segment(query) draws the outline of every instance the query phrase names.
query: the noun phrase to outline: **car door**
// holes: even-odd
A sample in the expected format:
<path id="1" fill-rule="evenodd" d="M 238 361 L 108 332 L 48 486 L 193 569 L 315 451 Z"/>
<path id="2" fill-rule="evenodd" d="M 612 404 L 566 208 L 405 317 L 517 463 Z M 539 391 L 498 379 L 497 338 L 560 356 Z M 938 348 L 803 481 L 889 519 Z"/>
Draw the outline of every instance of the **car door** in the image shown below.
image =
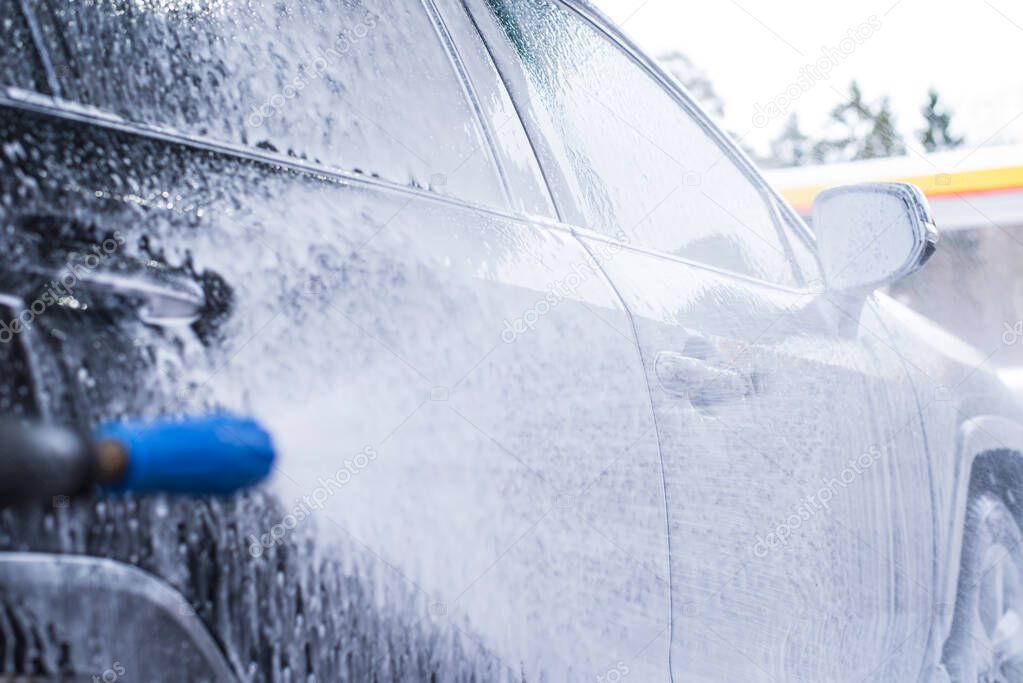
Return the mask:
<path id="1" fill-rule="evenodd" d="M 929 476 L 915 398 L 904 366 L 869 304 L 839 300 L 821 289 L 808 235 L 777 202 L 749 164 L 673 86 L 587 8 L 554 0 L 470 2 L 523 116 L 561 214 L 596 257 L 628 307 L 639 342 L 656 415 L 669 522 L 672 617 L 671 667 L 675 680 L 913 680 L 919 675 L 931 623 L 933 542 Z M 610 243 L 621 249 L 607 256 Z"/>
<path id="2" fill-rule="evenodd" d="M 92 555 L 134 564 L 159 577 L 188 600 L 240 680 L 497 680 L 666 679 L 669 628 L 665 510 L 653 416 L 642 364 L 624 307 L 591 255 L 566 228 L 547 218 L 549 197 L 516 115 L 491 130 L 498 112 L 514 112 L 479 37 L 455 44 L 433 3 L 313 2 L 205 7 L 128 2 L 3 5 L 14 20 L 33 24 L 44 76 L 35 85 L 11 66 L 0 102 L 0 212 L 5 252 L 59 271 L 65 254 L 121 237 L 98 270 L 126 266 L 184 277 L 201 289 L 199 320 L 155 321 L 131 290 L 100 300 L 61 296 L 17 334 L 17 354 L 3 359 L 5 407 L 42 384 L 40 402 L 19 399 L 24 410 L 70 421 L 75 404 L 84 425 L 111 418 L 225 408 L 254 415 L 271 429 L 280 452 L 278 469 L 268 486 L 231 499 L 118 499 L 70 501 L 0 517 L 0 548 Z M 145 671 L 144 656 L 37 613 L 19 621 L 19 629 L 44 636 L 29 643 L 3 638 L 0 673 L 51 673 L 61 666 L 120 662 L 131 677 Z M 35 284 L 12 277 L 3 281 L 5 323 L 32 308 Z M 38 356 L 54 368 L 54 380 L 23 359 Z M 141 678 L 180 680 L 189 672 L 166 671 Z M 42 654 L 25 666 L 25 649 Z"/>

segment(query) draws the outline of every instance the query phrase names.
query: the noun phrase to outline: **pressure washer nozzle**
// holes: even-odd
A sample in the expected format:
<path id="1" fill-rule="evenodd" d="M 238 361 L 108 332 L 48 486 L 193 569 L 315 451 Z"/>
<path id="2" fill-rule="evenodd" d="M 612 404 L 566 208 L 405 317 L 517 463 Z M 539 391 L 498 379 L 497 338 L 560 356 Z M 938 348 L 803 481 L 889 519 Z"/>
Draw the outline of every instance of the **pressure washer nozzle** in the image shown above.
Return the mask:
<path id="1" fill-rule="evenodd" d="M 183 420 L 114 422 L 101 425 L 94 436 L 104 482 L 110 489 L 122 491 L 227 494 L 258 483 L 270 473 L 276 455 L 269 435 L 255 420 L 223 413 Z"/>
<path id="2" fill-rule="evenodd" d="M 110 491 L 150 493 L 161 492 L 184 494 L 229 494 L 258 483 L 270 473 L 276 455 L 269 434 L 254 420 L 224 412 L 195 417 L 146 421 L 109 422 L 100 426 L 91 437 L 84 437 L 71 429 L 49 424 L 33 424 L 11 419 L 0 420 L 0 506 L 83 493 L 98 485 Z"/>

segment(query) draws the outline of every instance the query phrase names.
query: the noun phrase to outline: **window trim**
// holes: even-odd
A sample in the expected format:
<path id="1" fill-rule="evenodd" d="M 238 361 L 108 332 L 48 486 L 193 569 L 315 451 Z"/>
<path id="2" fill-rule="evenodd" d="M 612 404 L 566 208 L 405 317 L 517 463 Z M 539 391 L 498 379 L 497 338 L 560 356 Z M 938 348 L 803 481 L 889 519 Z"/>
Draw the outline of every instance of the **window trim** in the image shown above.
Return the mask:
<path id="1" fill-rule="evenodd" d="M 458 75 L 463 81 L 467 97 L 474 107 L 492 154 L 499 166 L 505 186 L 507 209 L 532 216 L 537 215 L 556 220 L 558 216 L 550 190 L 534 149 L 532 139 L 528 136 L 517 104 L 506 87 L 503 76 L 497 65 L 489 44 L 484 40 L 473 16 L 460 0 L 422 0 L 428 7 L 447 48 L 456 60 Z M 507 121 L 499 122 L 483 103 L 496 91 L 514 112 L 518 130 L 514 134 L 528 151 L 526 157 L 535 174 L 533 188 L 525 188 L 522 179 L 523 170 L 513 171 L 524 159 L 512 153 L 500 142 L 498 131 L 507 126 Z M 480 70 L 492 72 L 495 77 L 485 84 L 481 84 Z M 478 49 L 482 55 L 475 56 Z"/>
<path id="2" fill-rule="evenodd" d="M 279 153 L 198 136 L 187 135 L 169 128 L 131 122 L 99 110 L 84 109 L 75 103 L 15 88 L 0 86 L 0 111 L 22 112 L 169 144 L 221 156 L 234 162 L 251 163 L 323 182 L 363 189 L 370 192 L 383 192 L 396 194 L 409 200 L 418 199 L 469 212 L 479 216 L 495 217 L 521 225 L 529 225 L 564 234 L 588 238 L 685 264 L 692 267 L 791 293 L 805 293 L 806 290 L 727 271 L 681 257 L 648 250 L 555 218 L 538 215 L 525 215 L 517 211 L 441 194 L 383 179 L 325 166 Z"/>
<path id="3" fill-rule="evenodd" d="M 466 103 L 471 110 L 479 128 L 488 157 L 497 174 L 504 201 L 504 208 L 511 208 L 513 204 L 511 188 L 503 160 L 499 154 L 489 119 L 484 115 L 475 84 L 469 76 L 462 56 L 434 0 L 421 0 L 422 7 L 432 25 L 436 36 L 448 58 L 454 75 L 458 82 Z"/>

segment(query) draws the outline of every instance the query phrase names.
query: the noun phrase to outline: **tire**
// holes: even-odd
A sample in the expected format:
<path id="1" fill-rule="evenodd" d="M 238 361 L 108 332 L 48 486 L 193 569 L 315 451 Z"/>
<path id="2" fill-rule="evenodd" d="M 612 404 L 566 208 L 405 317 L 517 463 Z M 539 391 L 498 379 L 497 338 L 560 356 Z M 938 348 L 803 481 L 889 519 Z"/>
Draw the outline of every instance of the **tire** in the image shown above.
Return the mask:
<path id="1" fill-rule="evenodd" d="M 951 635 L 945 645 L 943 661 L 953 683 L 1023 683 L 1023 534 L 1015 517 L 1001 496 L 988 492 L 972 495 L 967 507 L 961 568 Z"/>

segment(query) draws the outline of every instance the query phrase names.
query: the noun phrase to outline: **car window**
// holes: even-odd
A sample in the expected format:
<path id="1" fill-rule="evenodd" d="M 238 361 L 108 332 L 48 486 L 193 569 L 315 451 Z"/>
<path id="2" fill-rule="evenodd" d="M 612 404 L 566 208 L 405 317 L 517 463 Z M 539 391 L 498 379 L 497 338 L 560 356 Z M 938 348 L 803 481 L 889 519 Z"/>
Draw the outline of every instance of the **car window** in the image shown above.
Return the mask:
<path id="1" fill-rule="evenodd" d="M 519 58 L 537 130 L 531 132 L 542 137 L 566 179 L 562 197 L 557 186 L 552 187 L 560 206 L 575 204 L 585 226 L 608 235 L 621 235 L 633 244 L 749 276 L 792 285 L 793 272 L 784 240 L 780 237 L 770 201 L 718 142 L 645 70 L 579 14 L 555 0 L 486 0 L 506 39 Z"/>
<path id="2" fill-rule="evenodd" d="M 377 0 L 286 0 L 271 2 L 225 2 L 221 0 L 106 0 L 32 3 L 61 97 L 113 113 L 131 121 L 172 127 L 176 130 L 276 152 L 496 206 L 506 207 L 503 185 L 474 110 L 430 18 L 420 1 L 396 3 Z"/>

